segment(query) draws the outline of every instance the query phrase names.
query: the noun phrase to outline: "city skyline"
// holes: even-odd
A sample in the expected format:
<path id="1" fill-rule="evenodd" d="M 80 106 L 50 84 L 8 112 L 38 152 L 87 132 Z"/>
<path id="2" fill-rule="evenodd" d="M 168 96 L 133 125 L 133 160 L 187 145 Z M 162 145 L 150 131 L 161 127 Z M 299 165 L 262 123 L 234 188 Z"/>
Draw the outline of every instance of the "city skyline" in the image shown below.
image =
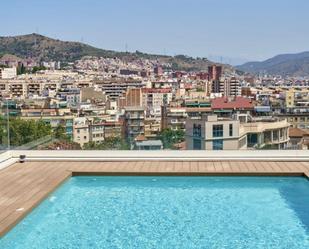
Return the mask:
<path id="1" fill-rule="evenodd" d="M 269 2 L 263 0 L 256 3 L 245 3 L 239 0 L 218 2 L 209 0 L 190 2 L 186 0 L 164 2 L 160 0 L 153 2 L 136 1 L 132 2 L 122 0 L 101 2 L 95 0 L 90 2 L 80 1 L 68 1 L 64 2 L 54 1 L 48 1 L 40 2 L 33 0 L 26 3 L 15 1 L 3 3 L 2 8 L 6 11 L 2 14 L 2 18 L 9 21 L 2 27 L 1 36 L 19 35 L 34 32 L 62 40 L 79 41 L 101 48 L 122 51 L 126 50 L 133 51 L 137 50 L 149 53 L 174 55 L 181 54 L 197 57 L 205 57 L 217 61 L 221 60 L 225 63 L 240 64 L 245 61 L 254 60 L 263 60 L 282 53 L 295 53 L 309 50 L 307 46 L 309 39 L 309 35 L 304 32 L 308 18 L 305 13 L 308 2 L 301 0 L 291 1 L 281 1 L 279 6 L 277 1 Z M 15 18 L 11 20 L 10 15 L 13 10 L 16 14 Z"/>

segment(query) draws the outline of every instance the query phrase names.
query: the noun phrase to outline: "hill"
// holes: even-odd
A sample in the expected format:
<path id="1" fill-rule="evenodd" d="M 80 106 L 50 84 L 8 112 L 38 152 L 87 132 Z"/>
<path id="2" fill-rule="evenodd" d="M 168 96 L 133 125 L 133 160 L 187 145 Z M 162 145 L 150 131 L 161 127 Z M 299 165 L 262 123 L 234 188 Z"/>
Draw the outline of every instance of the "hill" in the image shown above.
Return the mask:
<path id="1" fill-rule="evenodd" d="M 128 61 L 140 58 L 150 59 L 154 59 L 160 62 L 170 63 L 173 69 L 190 71 L 199 70 L 207 70 L 208 66 L 214 63 L 204 58 L 194 58 L 182 55 L 174 56 L 155 55 L 143 53 L 137 51 L 134 53 L 122 52 L 100 49 L 83 43 L 77 42 L 62 41 L 57 39 L 54 39 L 34 33 L 26 35 L 6 37 L 0 37 L 0 55 L 11 54 L 23 58 L 33 58 L 38 61 L 54 61 L 71 62 L 80 59 L 85 56 L 92 56 L 110 58 L 117 57 Z M 227 69 L 232 67 L 226 66 Z"/>
<path id="2" fill-rule="evenodd" d="M 291 54 L 282 54 L 261 62 L 249 62 L 242 65 L 236 67 L 237 69 L 242 71 L 256 74 L 260 73 L 264 73 L 272 75 L 293 76 L 299 76 L 303 77 L 305 76 L 309 76 L 309 52 L 301 52 L 303 53 Z"/>

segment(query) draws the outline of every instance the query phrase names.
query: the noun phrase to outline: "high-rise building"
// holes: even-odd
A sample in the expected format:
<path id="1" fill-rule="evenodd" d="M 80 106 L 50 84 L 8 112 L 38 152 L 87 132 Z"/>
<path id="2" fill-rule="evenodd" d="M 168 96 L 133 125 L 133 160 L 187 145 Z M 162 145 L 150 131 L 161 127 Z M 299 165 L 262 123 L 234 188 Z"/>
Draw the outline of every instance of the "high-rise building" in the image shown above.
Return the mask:
<path id="1" fill-rule="evenodd" d="M 222 78 L 219 80 L 213 80 L 211 83 L 211 89 L 212 93 L 220 93 L 224 96 L 228 96 L 226 97 L 233 96 L 240 96 L 241 94 L 241 89 L 239 80 L 235 79 L 237 78 L 231 77 L 233 78 Z"/>
<path id="2" fill-rule="evenodd" d="M 145 133 L 145 126 L 144 122 L 145 118 L 145 112 L 144 108 L 140 106 L 135 106 L 137 107 L 127 107 L 125 108 L 124 121 L 125 137 L 131 142 L 139 135 L 144 135 Z"/>
<path id="3" fill-rule="evenodd" d="M 240 81 L 233 77 L 229 79 L 225 79 L 220 82 L 222 82 L 221 84 L 223 88 L 223 89 L 219 90 L 223 93 L 224 96 L 240 96 L 241 94 Z"/>
<path id="4" fill-rule="evenodd" d="M 220 80 L 220 79 L 222 75 L 222 66 L 212 65 L 213 66 L 209 66 L 208 69 L 209 76 L 209 80 Z"/>
<path id="5" fill-rule="evenodd" d="M 122 97 L 119 97 L 118 101 L 118 105 L 120 109 L 124 108 L 125 107 L 138 106 L 142 106 L 142 92 L 141 88 L 129 88 L 123 95 Z"/>
<path id="6" fill-rule="evenodd" d="M 163 73 L 163 68 L 160 66 L 156 66 L 154 69 L 154 74 L 158 75 L 162 75 Z"/>

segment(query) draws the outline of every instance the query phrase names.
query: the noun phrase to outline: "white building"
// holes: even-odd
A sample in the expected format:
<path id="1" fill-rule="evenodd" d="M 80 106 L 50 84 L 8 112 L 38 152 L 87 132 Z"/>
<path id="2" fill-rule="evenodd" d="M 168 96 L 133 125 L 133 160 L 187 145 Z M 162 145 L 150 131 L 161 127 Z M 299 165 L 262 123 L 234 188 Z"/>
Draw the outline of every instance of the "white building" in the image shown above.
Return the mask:
<path id="1" fill-rule="evenodd" d="M 16 67 L 11 67 L 13 68 L 0 68 L 0 79 L 13 79 L 17 77 L 17 72 Z"/>
<path id="2" fill-rule="evenodd" d="M 142 89 L 142 103 L 143 105 L 152 117 L 161 118 L 161 110 L 162 106 L 167 105 L 171 102 L 172 98 L 172 92 L 170 88 L 164 89 L 157 89 L 153 88 L 147 89 L 149 88 L 146 88 Z"/>

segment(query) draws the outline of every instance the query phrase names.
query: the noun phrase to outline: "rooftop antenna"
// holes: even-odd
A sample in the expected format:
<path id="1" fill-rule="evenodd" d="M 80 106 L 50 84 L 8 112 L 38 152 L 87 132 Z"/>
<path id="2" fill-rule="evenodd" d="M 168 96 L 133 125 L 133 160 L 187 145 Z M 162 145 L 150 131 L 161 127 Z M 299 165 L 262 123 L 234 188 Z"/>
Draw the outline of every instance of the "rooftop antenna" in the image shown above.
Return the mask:
<path id="1" fill-rule="evenodd" d="M 125 52 L 128 53 L 128 44 L 126 42 L 125 47 Z"/>
<path id="2" fill-rule="evenodd" d="M 36 36 L 34 36 L 34 42 L 36 48 L 37 43 Z"/>

